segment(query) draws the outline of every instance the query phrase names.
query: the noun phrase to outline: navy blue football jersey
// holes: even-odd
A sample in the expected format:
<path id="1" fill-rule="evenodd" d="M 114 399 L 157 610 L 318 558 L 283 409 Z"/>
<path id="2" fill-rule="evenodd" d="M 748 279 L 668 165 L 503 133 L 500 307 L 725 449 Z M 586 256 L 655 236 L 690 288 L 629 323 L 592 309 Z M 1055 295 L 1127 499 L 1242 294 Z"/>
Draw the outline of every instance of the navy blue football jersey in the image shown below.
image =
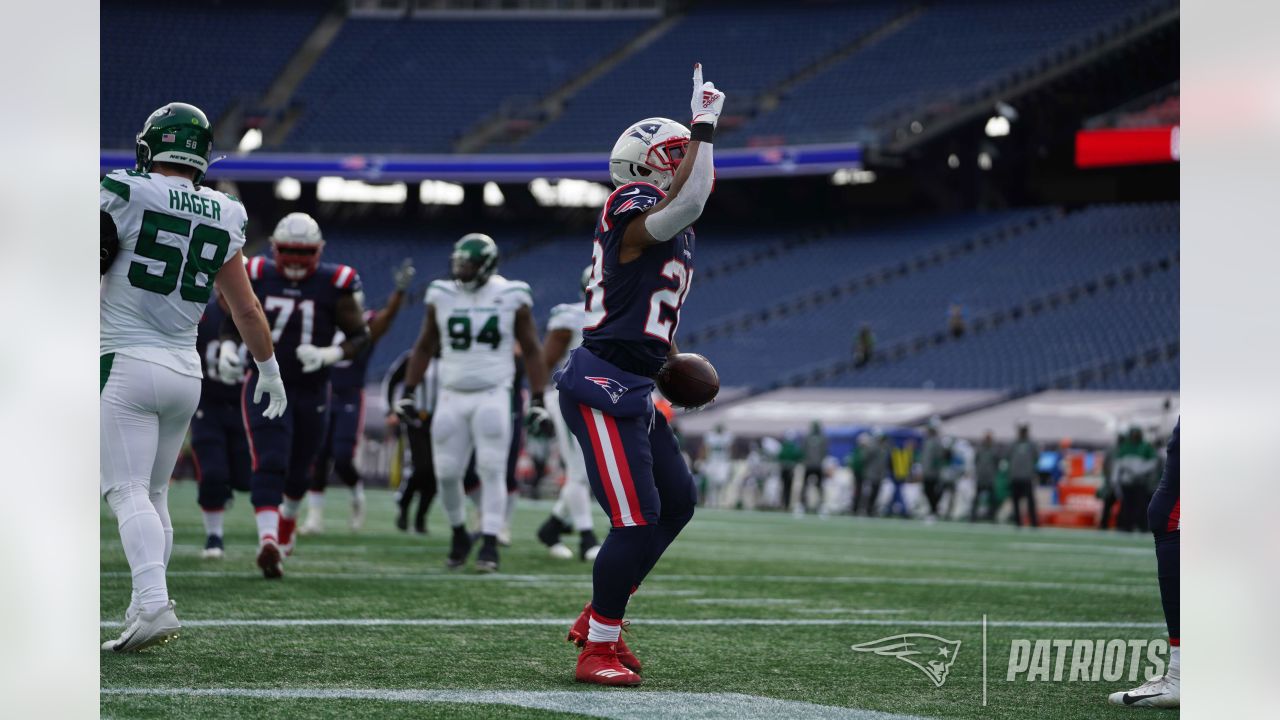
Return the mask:
<path id="1" fill-rule="evenodd" d="M 255 293 L 262 304 L 272 331 L 276 352 L 286 386 L 323 384 L 329 380 L 329 367 L 310 373 L 303 373 L 295 352 L 300 344 L 309 344 L 321 347 L 333 344 L 336 327 L 335 321 L 337 302 L 342 295 L 362 290 L 361 280 L 354 269 L 345 265 L 321 262 L 315 273 L 300 281 L 290 280 L 280 273 L 271 259 L 259 256 L 251 259 L 247 268 Z"/>
<path id="2" fill-rule="evenodd" d="M 347 390 L 360 389 L 364 387 L 369 361 L 376 343 L 371 342 L 353 359 L 341 361 L 332 366 L 330 377 L 331 389 L 336 392 Z M 366 310 L 364 317 L 366 324 L 371 323 L 376 314 L 374 310 Z M 335 333 L 334 342 L 339 343 L 345 341 L 345 336 L 339 328 Z"/>
<path id="3" fill-rule="evenodd" d="M 218 303 L 218 297 L 212 297 L 205 307 L 204 312 L 197 326 L 197 351 L 201 354 L 204 372 L 201 395 L 201 403 L 222 402 L 240 405 L 241 384 L 227 385 L 219 381 L 218 368 L 218 359 L 221 342 L 220 334 L 226 315 Z M 244 360 L 244 352 L 242 347 L 241 355 Z"/>
<path id="4" fill-rule="evenodd" d="M 583 346 L 599 357 L 626 371 L 649 377 L 655 376 L 665 361 L 679 325 L 680 310 L 689 292 L 694 270 L 694 230 L 688 227 L 669 240 L 648 246 L 637 259 L 625 264 L 619 261 L 622 239 L 628 224 L 658 203 L 666 194 L 648 183 L 630 183 L 615 190 L 606 202 L 595 230 L 592 254 L 592 272 L 586 291 L 587 316 L 583 330 Z"/>

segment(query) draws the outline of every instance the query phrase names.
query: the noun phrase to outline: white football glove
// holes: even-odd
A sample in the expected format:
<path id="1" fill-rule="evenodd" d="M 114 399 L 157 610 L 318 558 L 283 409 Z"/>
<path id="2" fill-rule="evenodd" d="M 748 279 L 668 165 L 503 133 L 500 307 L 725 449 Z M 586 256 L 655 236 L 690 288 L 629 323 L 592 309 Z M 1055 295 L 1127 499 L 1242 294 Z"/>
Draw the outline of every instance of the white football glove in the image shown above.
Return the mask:
<path id="1" fill-rule="evenodd" d="M 393 279 L 395 288 L 402 292 L 408 289 L 411 284 L 416 273 L 412 258 L 405 258 L 402 262 L 393 272 Z"/>
<path id="2" fill-rule="evenodd" d="M 264 394 L 270 395 L 267 408 L 263 411 L 263 416 L 268 419 L 278 418 L 283 414 L 287 406 L 286 393 L 278 362 L 274 355 L 265 361 L 257 362 L 259 376 L 256 383 L 253 400 L 255 404 L 260 402 Z"/>
<path id="3" fill-rule="evenodd" d="M 703 82 L 702 65 L 696 62 L 693 75 L 693 94 L 691 102 L 692 118 L 692 124 L 703 123 L 709 123 L 714 126 L 718 123 L 723 107 L 725 96 L 723 92 L 715 88 L 714 84 L 710 82 Z"/>
<path id="4" fill-rule="evenodd" d="M 218 379 L 226 385 L 236 385 L 243 381 L 244 375 L 244 368 L 237 343 L 230 340 L 225 340 L 220 344 L 217 365 Z"/>
<path id="5" fill-rule="evenodd" d="M 319 347 L 309 344 L 303 344 L 298 346 L 296 354 L 304 373 L 310 373 L 334 364 L 342 360 L 344 352 L 340 346 L 333 346 Z"/>

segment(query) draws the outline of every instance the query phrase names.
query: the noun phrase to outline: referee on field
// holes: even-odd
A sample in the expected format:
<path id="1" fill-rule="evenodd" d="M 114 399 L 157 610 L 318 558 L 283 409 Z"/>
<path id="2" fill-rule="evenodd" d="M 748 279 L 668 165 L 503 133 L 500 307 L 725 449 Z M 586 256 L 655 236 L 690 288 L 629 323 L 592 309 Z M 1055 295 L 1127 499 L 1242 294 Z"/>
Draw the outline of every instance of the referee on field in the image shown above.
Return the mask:
<path id="1" fill-rule="evenodd" d="M 438 390 L 437 369 L 440 363 L 431 363 L 424 379 L 415 389 L 414 404 L 419 413 L 417 418 L 403 422 L 394 411 L 396 401 L 401 398 L 410 351 L 405 351 L 395 361 L 384 377 L 382 391 L 388 407 L 387 423 L 389 428 L 404 433 L 408 441 L 413 469 L 408 478 L 401 481 L 397 495 L 399 511 L 396 521 L 397 528 L 403 531 L 408 530 L 408 514 L 415 493 L 421 494 L 413 525 L 415 533 L 426 534 L 426 516 L 438 490 L 433 463 L 430 427 Z"/>

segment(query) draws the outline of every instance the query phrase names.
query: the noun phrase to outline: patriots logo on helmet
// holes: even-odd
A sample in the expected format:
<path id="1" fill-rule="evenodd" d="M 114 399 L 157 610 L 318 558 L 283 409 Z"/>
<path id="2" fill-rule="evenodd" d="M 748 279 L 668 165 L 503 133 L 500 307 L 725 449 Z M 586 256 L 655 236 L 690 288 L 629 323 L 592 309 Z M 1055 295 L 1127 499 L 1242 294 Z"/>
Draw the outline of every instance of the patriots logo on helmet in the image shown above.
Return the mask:
<path id="1" fill-rule="evenodd" d="M 654 135 L 659 131 L 661 125 L 656 123 L 644 123 L 635 126 L 629 136 L 638 138 L 647 143 L 651 140 Z"/>
<path id="2" fill-rule="evenodd" d="M 585 379 L 601 387 L 609 396 L 613 404 L 617 404 L 621 398 L 621 396 L 630 389 L 614 379 L 606 377 L 586 376 Z"/>
<path id="3" fill-rule="evenodd" d="M 631 210 L 636 209 L 645 210 L 653 206 L 657 201 L 657 197 L 642 195 L 637 195 L 620 204 L 614 211 L 613 215 L 620 215 Z"/>
<path id="4" fill-rule="evenodd" d="M 869 652 L 882 656 L 894 657 L 920 670 L 939 688 L 944 684 L 950 669 L 957 657 L 961 641 L 952 641 L 933 635 L 917 633 L 908 633 L 850 646 L 855 652 Z"/>

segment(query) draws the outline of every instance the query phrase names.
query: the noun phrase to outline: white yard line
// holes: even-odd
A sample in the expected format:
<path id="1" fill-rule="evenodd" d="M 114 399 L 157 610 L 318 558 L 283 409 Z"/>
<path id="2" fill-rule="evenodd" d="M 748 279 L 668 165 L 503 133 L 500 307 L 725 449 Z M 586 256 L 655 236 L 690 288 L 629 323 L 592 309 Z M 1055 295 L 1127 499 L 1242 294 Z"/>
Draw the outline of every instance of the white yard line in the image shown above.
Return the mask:
<path id="1" fill-rule="evenodd" d="M 317 627 L 326 626 L 349 627 L 481 627 L 530 626 L 563 626 L 571 623 L 573 618 L 375 618 L 213 619 L 181 619 L 184 627 Z M 981 620 L 917 620 L 858 618 L 706 618 L 699 619 L 641 618 L 635 627 L 656 626 L 696 627 L 769 626 L 795 627 L 808 626 L 898 626 L 925 627 L 979 627 Z M 1157 629 L 1166 627 L 1164 623 L 1153 622 L 998 620 L 986 623 L 991 627 L 1067 629 L 1081 628 Z M 117 620 L 100 621 L 101 628 L 117 628 L 123 624 Z"/>
<path id="2" fill-rule="evenodd" d="M 672 582 L 751 582 L 852 585 L 881 584 L 952 587 L 967 586 L 1102 592 L 1119 594 L 1156 592 L 1155 582 L 1086 583 L 976 578 L 857 576 L 753 575 L 686 574 L 680 575 L 660 574 L 647 581 L 645 587 Z M 288 575 L 289 581 L 330 580 L 445 582 L 494 582 L 542 584 L 589 582 L 589 576 L 581 574 L 516 575 L 456 573 L 371 573 L 311 571 L 299 568 Z M 191 577 L 256 579 L 256 573 L 247 568 L 244 572 L 226 571 L 168 571 L 167 577 Z M 129 571 L 101 571 L 100 577 L 130 578 Z"/>
<path id="3" fill-rule="evenodd" d="M 569 691 L 471 690 L 410 690 L 323 688 L 266 689 L 260 688 L 108 688 L 101 689 L 102 695 L 125 696 L 198 697 L 246 698 L 268 700 L 342 699 L 393 702 L 495 704 L 622 720 L 650 720 L 673 717 L 692 720 L 787 718 L 794 720 L 924 720 L 916 716 L 823 705 L 735 693 L 703 693 L 589 690 Z"/>

